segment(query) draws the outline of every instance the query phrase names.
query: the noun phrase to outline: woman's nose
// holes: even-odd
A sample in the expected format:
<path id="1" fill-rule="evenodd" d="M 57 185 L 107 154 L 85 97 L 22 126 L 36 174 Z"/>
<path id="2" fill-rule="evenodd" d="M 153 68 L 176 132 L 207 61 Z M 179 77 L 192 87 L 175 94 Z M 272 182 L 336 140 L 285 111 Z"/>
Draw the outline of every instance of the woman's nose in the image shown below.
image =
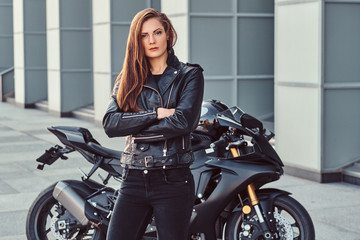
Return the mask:
<path id="1" fill-rule="evenodd" d="M 153 34 L 150 34 L 149 37 L 149 42 L 151 43 L 155 43 L 155 38 Z"/>

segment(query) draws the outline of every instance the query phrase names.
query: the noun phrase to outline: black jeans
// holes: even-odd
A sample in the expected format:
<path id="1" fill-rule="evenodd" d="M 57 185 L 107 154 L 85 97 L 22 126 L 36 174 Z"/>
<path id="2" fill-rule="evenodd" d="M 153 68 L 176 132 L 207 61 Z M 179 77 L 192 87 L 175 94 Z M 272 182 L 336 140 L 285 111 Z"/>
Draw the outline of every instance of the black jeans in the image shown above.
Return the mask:
<path id="1" fill-rule="evenodd" d="M 175 168 L 177 169 L 155 170 L 126 170 L 125 174 L 125 180 L 121 183 L 120 194 L 114 208 L 109 227 L 107 236 L 107 240 L 140 240 L 153 214 L 155 218 L 158 234 L 158 239 L 163 240 L 184 240 L 188 239 L 188 231 L 195 195 L 193 177 L 189 168 Z"/>

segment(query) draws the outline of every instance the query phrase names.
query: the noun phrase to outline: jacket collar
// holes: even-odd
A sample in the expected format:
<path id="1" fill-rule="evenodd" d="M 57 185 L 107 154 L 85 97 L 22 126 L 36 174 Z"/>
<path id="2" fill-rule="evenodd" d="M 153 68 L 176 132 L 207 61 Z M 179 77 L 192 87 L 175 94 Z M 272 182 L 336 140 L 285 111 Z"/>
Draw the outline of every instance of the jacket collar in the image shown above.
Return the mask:
<path id="1" fill-rule="evenodd" d="M 170 86 L 177 76 L 179 75 L 180 71 L 180 65 L 181 65 L 178 59 L 175 55 L 173 49 L 170 49 L 168 53 L 167 64 L 168 65 L 158 83 L 156 83 L 152 76 L 150 72 L 145 85 L 146 85 L 159 91 L 162 96 Z"/>

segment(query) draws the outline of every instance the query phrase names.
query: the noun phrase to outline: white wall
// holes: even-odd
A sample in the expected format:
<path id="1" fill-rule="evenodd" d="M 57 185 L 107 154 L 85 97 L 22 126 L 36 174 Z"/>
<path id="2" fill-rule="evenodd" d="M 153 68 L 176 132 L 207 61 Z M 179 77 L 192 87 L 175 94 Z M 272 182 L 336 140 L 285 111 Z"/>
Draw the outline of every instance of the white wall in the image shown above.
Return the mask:
<path id="1" fill-rule="evenodd" d="M 321 35 L 322 31 L 322 1 L 275 1 L 275 8 L 275 116 L 276 148 L 280 156 L 286 164 L 307 169 L 321 171 L 321 142 L 322 126 L 321 122 L 322 104 L 321 74 L 322 70 L 322 39 Z"/>

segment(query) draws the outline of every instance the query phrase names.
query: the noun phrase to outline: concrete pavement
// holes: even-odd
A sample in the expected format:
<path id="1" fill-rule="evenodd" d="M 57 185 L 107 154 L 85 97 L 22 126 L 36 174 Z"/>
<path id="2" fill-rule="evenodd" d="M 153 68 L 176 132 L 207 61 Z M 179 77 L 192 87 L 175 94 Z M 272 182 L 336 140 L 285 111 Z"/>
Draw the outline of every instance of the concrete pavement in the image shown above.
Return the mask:
<path id="1" fill-rule="evenodd" d="M 44 171 L 37 170 L 35 159 L 47 149 L 55 144 L 60 144 L 56 137 L 45 128 L 53 125 L 76 126 L 88 128 L 96 139 L 104 146 L 115 149 L 122 149 L 124 138 L 112 139 L 107 138 L 102 128 L 92 123 L 72 118 L 59 118 L 50 116 L 47 112 L 34 109 L 23 109 L 7 103 L 0 103 L 0 240 L 26 240 L 25 231 L 26 216 L 29 207 L 40 191 L 60 179 L 80 179 L 81 175 L 77 169 L 79 167 L 86 171 L 92 166 L 78 154 L 72 152 L 67 161 L 59 160 L 51 166 L 46 166 Z M 293 193 L 293 197 L 303 204 L 312 217 L 315 227 L 317 240 L 360 240 L 360 186 L 343 183 L 332 183 L 322 184 L 290 176 L 285 174 L 280 180 L 274 183 L 268 184 L 269 187 L 276 187 Z M 110 186 L 117 186 L 117 182 L 111 182 Z"/>

